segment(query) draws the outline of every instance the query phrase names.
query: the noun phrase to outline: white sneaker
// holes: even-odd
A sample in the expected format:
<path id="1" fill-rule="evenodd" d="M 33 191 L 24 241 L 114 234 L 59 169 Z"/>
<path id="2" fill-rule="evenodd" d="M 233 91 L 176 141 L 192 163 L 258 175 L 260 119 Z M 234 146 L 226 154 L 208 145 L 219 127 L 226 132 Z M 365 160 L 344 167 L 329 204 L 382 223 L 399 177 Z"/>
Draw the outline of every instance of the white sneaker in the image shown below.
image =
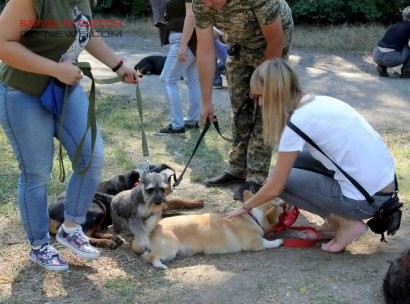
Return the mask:
<path id="1" fill-rule="evenodd" d="M 56 240 L 61 244 L 69 248 L 78 255 L 85 258 L 92 259 L 97 258 L 100 254 L 100 252 L 90 244 L 88 237 L 84 235 L 81 226 L 77 225 L 75 231 L 69 234 L 65 232 L 61 225 L 58 231 L 56 236 Z"/>

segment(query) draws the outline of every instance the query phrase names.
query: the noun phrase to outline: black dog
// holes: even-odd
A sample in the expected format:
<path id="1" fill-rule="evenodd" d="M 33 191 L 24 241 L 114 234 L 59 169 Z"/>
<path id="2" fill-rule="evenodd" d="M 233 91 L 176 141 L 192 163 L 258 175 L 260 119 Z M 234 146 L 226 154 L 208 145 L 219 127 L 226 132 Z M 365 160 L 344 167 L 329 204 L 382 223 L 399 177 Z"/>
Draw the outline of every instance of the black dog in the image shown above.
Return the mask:
<path id="1" fill-rule="evenodd" d="M 386 304 L 403 304 L 410 303 L 410 250 L 407 250 L 400 256 L 393 261 L 392 261 L 383 281 L 383 291 Z"/>
<path id="2" fill-rule="evenodd" d="M 162 72 L 165 63 L 166 57 L 166 56 L 153 55 L 144 58 L 140 61 L 134 66 L 134 69 L 140 71 L 140 73 L 149 75 L 151 74 L 160 75 Z"/>

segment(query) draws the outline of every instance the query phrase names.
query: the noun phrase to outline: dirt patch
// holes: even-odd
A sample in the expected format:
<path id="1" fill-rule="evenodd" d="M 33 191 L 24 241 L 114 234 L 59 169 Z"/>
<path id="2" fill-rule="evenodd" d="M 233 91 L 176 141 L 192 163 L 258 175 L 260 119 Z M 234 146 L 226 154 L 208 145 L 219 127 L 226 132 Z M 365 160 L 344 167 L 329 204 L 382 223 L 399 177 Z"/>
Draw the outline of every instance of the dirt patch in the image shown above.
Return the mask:
<path id="1" fill-rule="evenodd" d="M 395 236 L 388 238 L 389 244 L 379 242 L 379 237 L 368 231 L 361 239 L 339 254 L 328 254 L 320 251 L 320 244 L 306 249 L 281 248 L 257 252 L 246 252 L 222 255 L 198 255 L 169 262 L 169 270 L 157 271 L 132 253 L 128 245 L 115 250 L 102 250 L 102 258 L 89 262 L 77 257 L 65 249 L 58 247 L 70 265 L 70 271 L 62 273 L 54 273 L 41 270 L 27 260 L 28 247 L 21 227 L 16 219 L 0 216 L 0 302 L 5 303 L 207 303 L 355 303 L 369 304 L 383 303 L 381 288 L 383 277 L 390 261 L 402 251 L 410 247 L 408 213 L 406 206 L 400 231 Z M 379 78 L 369 55 L 325 54 L 293 50 L 289 59 L 297 71 L 306 91 L 335 96 L 349 103 L 357 109 L 378 129 L 394 128 L 409 132 L 410 110 L 410 84 L 409 79 Z M 193 197 L 199 194 L 206 200 L 206 207 L 196 212 L 225 212 L 235 205 L 232 201 L 233 186 L 223 189 L 208 189 L 185 178 L 175 194 L 185 197 Z M 141 58 L 153 54 L 166 54 L 166 49 L 161 48 L 156 37 L 125 36 L 108 41 L 131 66 Z M 141 84 L 142 94 L 151 98 L 164 100 L 157 76 L 146 76 Z M 98 89 L 112 94 L 133 95 L 135 91 L 124 85 L 108 85 Z M 213 91 L 216 109 L 230 106 L 226 89 Z M 96 76 L 111 76 L 112 72 L 85 55 L 81 58 L 92 62 Z M 321 221 L 317 217 L 303 212 L 295 224 L 312 224 Z M 277 237 L 292 237 L 292 233 L 287 232 Z"/>

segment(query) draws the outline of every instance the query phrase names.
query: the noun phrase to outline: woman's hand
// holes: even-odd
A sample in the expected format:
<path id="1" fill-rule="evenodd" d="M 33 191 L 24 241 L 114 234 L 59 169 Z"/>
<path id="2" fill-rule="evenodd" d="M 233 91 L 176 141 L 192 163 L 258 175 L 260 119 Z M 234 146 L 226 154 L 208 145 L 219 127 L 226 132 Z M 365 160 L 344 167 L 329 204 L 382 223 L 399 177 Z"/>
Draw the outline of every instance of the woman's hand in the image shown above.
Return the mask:
<path id="1" fill-rule="evenodd" d="M 142 74 L 134 69 L 124 65 L 116 71 L 116 72 L 118 76 L 125 76 L 123 82 L 126 83 L 133 84 L 137 84 L 142 76 Z"/>
<path id="2" fill-rule="evenodd" d="M 187 46 L 180 45 L 180 47 L 178 53 L 178 59 L 180 62 L 184 62 L 186 61 L 187 47 Z"/>
<path id="3" fill-rule="evenodd" d="M 238 208 L 230 212 L 228 212 L 226 218 L 230 219 L 231 218 L 239 216 L 243 214 L 249 213 L 249 210 L 246 209 L 242 207 L 241 207 L 239 208 Z"/>
<path id="4" fill-rule="evenodd" d="M 65 62 L 58 63 L 57 67 L 55 70 L 55 74 L 50 76 L 53 76 L 59 80 L 59 81 L 68 85 L 74 85 L 78 83 L 83 77 L 82 72 L 81 74 L 81 69 L 74 65 L 70 62 L 67 61 Z"/>

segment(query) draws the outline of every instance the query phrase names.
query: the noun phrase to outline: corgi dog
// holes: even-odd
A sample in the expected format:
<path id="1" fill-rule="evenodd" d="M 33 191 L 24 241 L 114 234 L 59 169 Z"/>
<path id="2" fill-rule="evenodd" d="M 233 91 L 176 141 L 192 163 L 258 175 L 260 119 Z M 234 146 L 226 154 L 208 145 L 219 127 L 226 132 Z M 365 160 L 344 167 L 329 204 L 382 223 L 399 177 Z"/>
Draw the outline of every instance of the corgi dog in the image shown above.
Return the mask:
<path id="1" fill-rule="evenodd" d="M 269 202 L 251 210 L 249 214 L 244 214 L 234 218 L 228 219 L 223 215 L 210 213 L 197 215 L 184 215 L 161 219 L 149 237 L 150 250 L 143 252 L 142 257 L 156 268 L 161 269 L 169 268 L 163 263 L 172 260 L 178 255 L 183 256 L 187 256 L 199 253 L 211 254 L 218 253 L 229 253 L 243 251 L 258 251 L 269 248 L 276 248 L 282 245 L 283 241 L 280 239 L 270 241 L 263 238 L 264 233 L 274 225 L 278 223 L 283 209 L 273 202 Z M 246 190 L 244 194 L 245 199 L 253 194 Z M 134 250 L 134 244 L 132 246 Z"/>

